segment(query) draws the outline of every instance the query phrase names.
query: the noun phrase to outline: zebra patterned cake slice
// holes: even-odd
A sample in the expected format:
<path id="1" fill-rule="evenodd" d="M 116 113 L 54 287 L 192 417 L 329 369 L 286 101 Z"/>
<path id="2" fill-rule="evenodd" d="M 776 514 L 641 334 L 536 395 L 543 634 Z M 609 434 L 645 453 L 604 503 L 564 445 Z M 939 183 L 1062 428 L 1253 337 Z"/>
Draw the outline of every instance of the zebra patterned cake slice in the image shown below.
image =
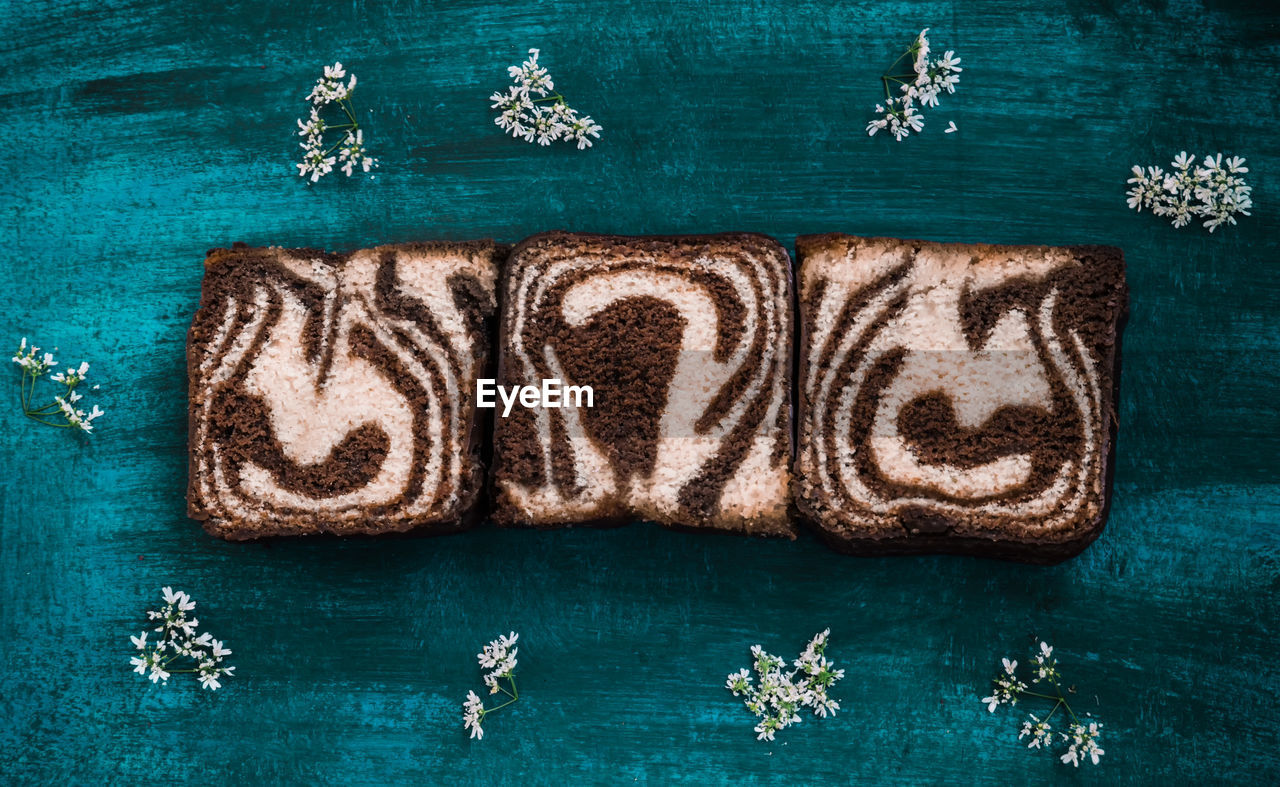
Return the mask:
<path id="1" fill-rule="evenodd" d="M 540 385 L 544 379 L 592 389 L 592 407 L 518 408 L 495 418 L 495 521 L 507 525 L 537 526 L 644 519 L 670 526 L 794 536 L 788 517 L 791 440 L 790 380 L 792 321 L 790 257 L 775 240 L 750 234 L 667 237 L 620 237 L 554 232 L 531 237 L 515 248 L 504 274 L 498 383 L 505 388 Z"/>
<path id="2" fill-rule="evenodd" d="M 379 533 L 420 528 L 442 531 L 463 527 L 475 514 L 485 474 L 479 453 L 483 440 L 474 400 L 475 381 L 485 370 L 498 267 L 506 250 L 486 241 L 394 245 L 340 255 L 308 250 L 236 247 L 211 251 L 206 259 L 201 304 L 188 334 L 190 453 L 189 514 L 214 535 L 237 540 L 271 535 Z"/>
<path id="3" fill-rule="evenodd" d="M 1128 299 L 1121 251 L 1110 247 L 1050 247 L 947 244 L 831 234 L 797 238 L 801 335 L 798 448 L 795 471 L 795 503 L 803 519 L 836 548 L 854 553 L 959 552 L 1035 562 L 1056 562 L 1078 553 L 1102 532 L 1107 511 L 1115 436 L 1120 330 Z"/>

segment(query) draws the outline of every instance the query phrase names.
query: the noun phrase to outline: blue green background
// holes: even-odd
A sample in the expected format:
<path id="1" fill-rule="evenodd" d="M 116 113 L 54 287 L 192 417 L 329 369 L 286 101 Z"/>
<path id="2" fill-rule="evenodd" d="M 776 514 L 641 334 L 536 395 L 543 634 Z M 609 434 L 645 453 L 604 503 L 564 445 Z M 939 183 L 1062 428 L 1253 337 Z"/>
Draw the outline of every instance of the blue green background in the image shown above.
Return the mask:
<path id="1" fill-rule="evenodd" d="M 0 2 L 0 171 L 0 340 L 30 337 L 68 363 L 88 358 L 106 415 L 91 439 L 39 426 L 17 412 L 18 367 L 9 365 L 10 405 L 0 409 L 0 777 L 9 783 L 554 783 L 563 781 L 957 783 L 1276 783 L 1280 778 L 1277 643 L 1280 584 L 1280 411 L 1277 175 L 1280 30 L 1272 4 L 1204 1 L 704 2 L 130 2 Z M 606 531 L 504 532 L 489 527 L 447 538 L 218 542 L 186 518 L 184 334 L 197 303 L 204 250 L 234 241 L 347 249 L 412 239 L 494 237 L 508 242 L 550 227 L 626 234 L 755 230 L 783 240 L 820 230 L 963 241 L 1114 244 L 1125 248 L 1131 289 L 1112 518 L 1102 538 L 1079 558 L 1049 569 L 954 557 L 855 559 L 830 553 L 807 535 L 792 543 L 682 534 L 642 525 Z M 1055 643 L 1079 706 L 1105 721 L 1103 765 L 1074 770 L 1017 742 L 1018 712 L 989 713 L 980 702 L 1002 655 L 1024 658 L 1035 635 Z M 835 719 L 807 720 L 770 743 L 754 741 L 751 715 L 721 687 L 755 643 L 790 656 L 823 627 L 832 628 L 830 655 L 847 670 Z M 1256 215 L 1212 235 L 1127 210 L 1123 183 L 1132 164 L 1165 164 L 1182 149 L 1247 156 Z M 128 670 L 129 640 L 168 583 L 192 593 L 203 625 L 233 649 L 238 675 L 215 694 L 182 679 L 157 688 Z M 355 98 L 370 150 L 383 161 L 375 176 L 302 183 L 291 168 L 309 84 L 335 59 L 360 77 Z M 603 124 L 603 139 L 590 151 L 530 146 L 501 135 L 484 100 L 533 46 L 571 103 Z M 928 113 L 925 133 L 902 143 L 864 135 L 883 71 L 923 26 L 964 59 L 960 89 Z M 483 742 L 465 738 L 459 704 L 482 677 L 472 655 L 492 636 L 519 630 L 521 702 L 489 720 Z"/>

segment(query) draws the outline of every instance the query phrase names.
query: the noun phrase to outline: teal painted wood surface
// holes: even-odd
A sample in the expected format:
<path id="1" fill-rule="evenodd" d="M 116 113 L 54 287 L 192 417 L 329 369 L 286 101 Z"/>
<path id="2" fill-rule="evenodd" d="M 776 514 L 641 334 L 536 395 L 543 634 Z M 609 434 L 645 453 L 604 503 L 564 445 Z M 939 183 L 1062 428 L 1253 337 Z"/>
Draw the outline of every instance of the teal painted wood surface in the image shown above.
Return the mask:
<path id="1" fill-rule="evenodd" d="M 89 441 L 29 423 L 16 411 L 17 369 L 0 420 L 0 781 L 19 783 L 289 782 L 376 783 L 732 782 L 985 783 L 1274 783 L 1280 780 L 1276 648 L 1280 569 L 1278 135 L 1280 28 L 1273 8 L 1248 2 L 963 0 L 913 3 L 741 2 L 279 2 L 82 2 L 7 2 L 1 15 L 0 206 L 0 341 L 33 338 L 67 360 L 90 359 L 107 415 Z M 1079 559 L 1048 569 L 961 558 L 851 559 L 828 552 L 807 535 L 793 544 L 680 534 L 645 526 L 546 533 L 480 530 L 449 538 L 224 544 L 186 520 L 184 333 L 197 303 L 204 250 L 233 241 L 346 248 L 423 238 L 519 237 L 555 227 L 627 234 L 753 229 L 780 237 L 829 230 L 946 240 L 1119 244 L 1127 255 L 1131 288 L 1114 505 L 1106 534 Z M 1022 654 L 1034 634 L 1055 643 L 1082 705 L 1107 724 L 1103 766 L 1073 771 L 1015 740 L 1016 713 L 989 714 L 979 702 L 1000 656 Z M 830 625 L 833 657 L 848 670 L 836 719 L 801 724 L 770 744 L 753 740 L 750 716 L 721 686 L 755 642 L 787 655 Z M 1166 162 L 1181 149 L 1247 156 L 1258 206 L 1253 217 L 1212 236 L 1127 210 L 1122 193 L 1130 164 Z M 166 583 L 193 593 L 202 622 L 233 649 L 238 675 L 214 695 L 181 680 L 156 688 L 128 671 L 129 635 Z M 291 174 L 295 121 L 321 65 L 339 59 L 361 78 L 356 100 L 380 169 L 371 177 L 306 185 Z M 499 134 L 484 100 L 528 47 L 538 47 L 567 97 L 605 127 L 592 151 L 525 146 Z M 900 144 L 863 134 L 884 69 L 922 26 L 965 60 L 960 91 L 929 114 L 926 134 Z M 466 740 L 459 703 L 481 678 L 472 656 L 494 634 L 521 631 L 521 703 L 490 720 L 484 741 Z"/>

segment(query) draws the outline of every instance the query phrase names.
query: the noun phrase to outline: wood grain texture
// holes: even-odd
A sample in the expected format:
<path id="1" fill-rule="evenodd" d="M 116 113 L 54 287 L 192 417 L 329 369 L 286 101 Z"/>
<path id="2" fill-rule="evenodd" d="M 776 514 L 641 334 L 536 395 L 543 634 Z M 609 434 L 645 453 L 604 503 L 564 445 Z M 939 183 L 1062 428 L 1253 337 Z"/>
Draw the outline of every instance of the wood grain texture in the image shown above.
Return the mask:
<path id="1" fill-rule="evenodd" d="M 1253 2 L 958 0 L 949 3 L 613 2 L 133 2 L 8 2 L 0 15 L 0 61 L 4 66 L 0 198 L 0 341 L 29 336 L 67 360 L 90 359 L 108 414 L 91 440 L 32 425 L 13 406 L 0 409 L 0 780 L 19 783 L 267 782 L 398 783 L 712 782 L 1029 783 L 1275 783 L 1280 780 L 1275 643 L 1280 630 L 1280 295 L 1277 184 L 1280 29 L 1274 11 Z M 446 538 L 222 544 L 185 518 L 184 333 L 197 303 L 204 250 L 236 241 L 345 249 L 425 238 L 520 237 L 551 227 L 623 234 L 753 229 L 782 239 L 820 231 L 1006 243 L 1106 243 L 1125 248 L 1131 289 L 1114 506 L 1106 534 L 1079 559 L 1047 569 L 954 558 L 850 560 L 815 544 L 751 541 L 633 527 L 609 531 L 477 532 Z M 1082 703 L 1107 723 L 1104 765 L 1077 773 L 1017 743 L 1015 713 L 989 714 L 978 701 L 1001 655 L 1018 655 L 1036 633 L 1056 644 Z M 772 745 L 753 740 L 750 715 L 720 686 L 756 642 L 786 654 L 829 625 L 833 658 L 849 669 L 837 718 L 789 729 Z M 1180 150 L 1246 155 L 1258 205 L 1253 218 L 1211 236 L 1126 210 L 1122 190 L 1131 163 L 1165 163 Z M 213 696 L 184 681 L 157 689 L 128 671 L 129 635 L 165 583 L 193 593 L 202 622 L 233 649 L 238 676 Z M 381 167 L 374 177 L 306 185 L 291 174 L 295 121 L 320 66 L 339 58 L 361 78 L 356 100 Z M 592 151 L 522 145 L 496 132 L 485 99 L 529 46 L 538 46 L 566 96 L 605 127 Z M 863 134 L 885 67 L 924 25 L 965 60 L 960 91 L 929 114 L 927 133 L 900 144 Z M 484 741 L 467 741 L 460 725 L 460 700 L 481 681 L 472 656 L 494 634 L 521 631 L 521 703 L 491 719 Z"/>

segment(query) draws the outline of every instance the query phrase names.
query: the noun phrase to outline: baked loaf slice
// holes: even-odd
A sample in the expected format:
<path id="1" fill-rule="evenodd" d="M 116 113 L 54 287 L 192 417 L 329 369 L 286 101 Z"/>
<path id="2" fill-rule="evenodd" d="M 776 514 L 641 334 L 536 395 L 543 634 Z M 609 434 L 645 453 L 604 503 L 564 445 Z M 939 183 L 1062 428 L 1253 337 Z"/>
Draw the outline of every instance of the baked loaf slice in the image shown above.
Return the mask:
<path id="1" fill-rule="evenodd" d="M 442 531 L 463 527 L 474 512 L 485 478 L 479 451 L 484 439 L 474 404 L 475 380 L 485 369 L 498 268 L 506 250 L 489 241 L 384 246 L 340 256 L 306 249 L 250 248 L 215 249 L 206 258 L 201 304 L 188 335 L 190 462 L 189 513 L 211 533 L 234 541 L 272 535 L 381 533 L 419 528 Z"/>
<path id="2" fill-rule="evenodd" d="M 620 523 L 640 518 L 671 526 L 795 537 L 788 516 L 791 440 L 790 384 L 792 317 L 790 257 L 772 238 L 751 234 L 662 237 L 624 237 L 553 232 L 533 236 L 515 247 L 503 277 L 498 383 L 504 387 L 538 385 L 547 378 L 593 389 L 593 407 L 517 408 L 495 418 L 495 521 L 503 525 L 546 526 L 575 523 Z"/>
<path id="3" fill-rule="evenodd" d="M 860 554 L 956 552 L 1050 564 L 1076 554 L 1098 536 L 1106 520 L 1115 436 L 1120 331 L 1127 300 L 1122 254 L 1117 248 L 962 245 L 829 234 L 798 237 L 801 333 L 798 448 L 795 493 L 798 511 L 834 548 Z"/>

